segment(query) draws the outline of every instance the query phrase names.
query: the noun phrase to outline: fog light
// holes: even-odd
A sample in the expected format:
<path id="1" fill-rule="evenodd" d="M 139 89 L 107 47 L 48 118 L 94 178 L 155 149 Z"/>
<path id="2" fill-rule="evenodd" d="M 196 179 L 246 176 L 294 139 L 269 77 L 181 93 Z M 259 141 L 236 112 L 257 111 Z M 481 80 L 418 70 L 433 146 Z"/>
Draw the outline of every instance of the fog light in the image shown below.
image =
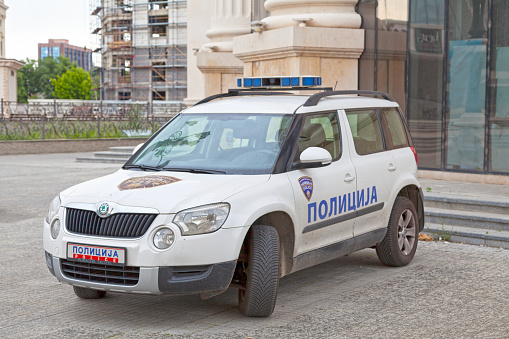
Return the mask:
<path id="1" fill-rule="evenodd" d="M 175 235 L 174 233 L 171 229 L 167 228 L 162 228 L 155 233 L 154 237 L 153 242 L 156 248 L 161 249 L 166 249 L 170 247 L 173 243 L 175 239 Z"/>
<path id="2" fill-rule="evenodd" d="M 50 230 L 52 238 L 55 239 L 57 238 L 60 231 L 61 224 L 59 219 L 55 219 L 51 225 Z"/>

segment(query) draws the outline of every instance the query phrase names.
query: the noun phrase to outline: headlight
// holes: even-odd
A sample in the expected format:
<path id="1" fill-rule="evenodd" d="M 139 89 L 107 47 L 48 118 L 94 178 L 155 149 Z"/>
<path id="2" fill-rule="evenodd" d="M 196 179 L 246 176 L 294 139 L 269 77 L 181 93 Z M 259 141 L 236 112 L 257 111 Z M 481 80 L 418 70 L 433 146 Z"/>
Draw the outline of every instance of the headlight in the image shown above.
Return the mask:
<path id="1" fill-rule="evenodd" d="M 175 235 L 173 231 L 171 229 L 167 228 L 163 228 L 159 230 L 154 234 L 153 242 L 155 246 L 159 249 L 165 249 L 170 247 L 173 243 L 175 239 Z"/>
<path id="2" fill-rule="evenodd" d="M 50 204 L 45 220 L 48 223 L 50 223 L 51 219 L 53 219 L 54 216 L 56 216 L 60 207 L 61 203 L 59 195 L 57 195 Z"/>
<path id="3" fill-rule="evenodd" d="M 180 212 L 174 217 L 173 221 L 181 230 L 183 235 L 193 235 L 213 232 L 219 229 L 225 222 L 229 213 L 230 205 L 226 203 L 219 203 L 188 209 Z"/>
<path id="4" fill-rule="evenodd" d="M 60 231 L 61 224 L 59 219 L 55 219 L 51 225 L 50 228 L 51 235 L 53 239 L 55 239 L 57 238 Z"/>

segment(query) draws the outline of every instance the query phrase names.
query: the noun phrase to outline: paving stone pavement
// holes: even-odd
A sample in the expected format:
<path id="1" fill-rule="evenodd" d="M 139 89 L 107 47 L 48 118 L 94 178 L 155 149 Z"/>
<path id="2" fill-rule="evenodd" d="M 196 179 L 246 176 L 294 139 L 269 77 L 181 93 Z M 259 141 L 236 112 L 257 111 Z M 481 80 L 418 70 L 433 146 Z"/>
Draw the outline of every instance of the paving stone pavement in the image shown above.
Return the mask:
<path id="1" fill-rule="evenodd" d="M 369 249 L 281 278 L 277 304 L 274 314 L 268 318 L 245 318 L 238 311 L 236 290 L 230 290 L 219 296 L 203 301 L 199 296 L 150 296 L 109 293 L 103 300 L 83 300 L 76 297 L 70 286 L 58 283 L 46 268 L 42 246 L 42 221 L 50 201 L 59 191 L 73 184 L 115 171 L 119 165 L 74 163 L 77 153 L 27 156 L 0 156 L 0 338 L 184 338 L 367 338 L 424 338 L 507 338 L 509 331 L 509 305 L 507 301 L 509 274 L 509 250 L 441 242 L 420 242 L 415 259 L 405 268 L 388 268 L 380 264 L 373 249 Z"/>

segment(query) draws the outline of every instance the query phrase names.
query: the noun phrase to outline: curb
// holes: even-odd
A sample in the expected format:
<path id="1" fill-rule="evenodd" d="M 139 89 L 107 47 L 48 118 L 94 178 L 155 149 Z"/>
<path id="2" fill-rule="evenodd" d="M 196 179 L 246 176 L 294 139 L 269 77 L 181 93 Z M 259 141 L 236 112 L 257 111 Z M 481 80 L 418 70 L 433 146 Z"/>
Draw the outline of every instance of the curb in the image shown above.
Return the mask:
<path id="1" fill-rule="evenodd" d="M 449 241 L 453 242 L 470 244 L 473 245 L 501 248 L 509 249 L 509 237 L 505 236 L 495 236 L 497 235 L 478 233 L 451 230 L 443 232 L 450 236 Z M 437 235 L 442 230 L 425 227 L 422 232 L 428 235 L 432 236 Z"/>

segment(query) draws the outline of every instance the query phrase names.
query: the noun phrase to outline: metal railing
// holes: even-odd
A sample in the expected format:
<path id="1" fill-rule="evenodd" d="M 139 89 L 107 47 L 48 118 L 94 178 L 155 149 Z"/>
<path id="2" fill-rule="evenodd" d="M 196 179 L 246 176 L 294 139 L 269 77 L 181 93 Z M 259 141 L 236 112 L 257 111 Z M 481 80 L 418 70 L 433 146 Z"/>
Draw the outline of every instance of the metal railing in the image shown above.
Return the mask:
<path id="1" fill-rule="evenodd" d="M 182 102 L 152 102 L 94 101 L 68 100 L 31 100 L 27 103 L 19 103 L 0 100 L 0 141 L 15 140 L 29 140 L 101 138 L 146 137 L 150 136 L 169 120 L 185 107 Z"/>

